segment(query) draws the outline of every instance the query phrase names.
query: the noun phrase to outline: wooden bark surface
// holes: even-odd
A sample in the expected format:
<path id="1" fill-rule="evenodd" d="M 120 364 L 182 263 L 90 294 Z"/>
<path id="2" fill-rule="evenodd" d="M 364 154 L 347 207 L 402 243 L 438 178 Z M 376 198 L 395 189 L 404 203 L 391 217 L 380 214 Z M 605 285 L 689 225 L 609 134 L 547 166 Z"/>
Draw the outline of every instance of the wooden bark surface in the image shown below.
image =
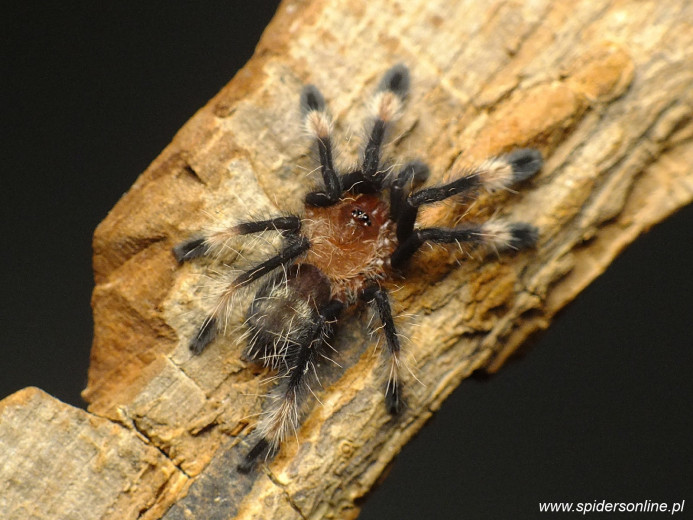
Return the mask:
<path id="1" fill-rule="evenodd" d="M 50 435 L 48 448 L 63 460 L 74 455 L 60 449 L 65 435 L 76 437 L 76 448 L 92 441 L 79 432 L 111 428 L 100 442 L 104 451 L 128 438 L 141 445 L 133 461 L 150 466 L 157 478 L 124 472 L 108 484 L 109 496 L 92 499 L 116 507 L 120 518 L 199 518 L 353 518 L 359 513 L 355 501 L 367 493 L 389 461 L 463 379 L 477 369 L 496 370 L 529 335 L 542 329 L 638 235 L 693 199 L 693 5 L 686 1 L 487 2 L 315 0 L 283 3 L 247 66 L 185 125 L 99 226 L 94 237 L 95 288 L 93 299 L 95 334 L 86 398 L 92 415 L 66 410 L 65 431 Z M 201 357 L 191 357 L 186 344 L 208 309 L 205 262 L 178 267 L 169 249 L 201 228 L 255 215 L 299 210 L 313 167 L 301 132 L 297 100 L 302 84 L 315 83 L 323 91 L 336 118 L 342 161 L 355 159 L 367 100 L 385 69 L 399 61 L 410 66 L 414 86 L 389 154 L 399 160 L 422 158 L 431 166 L 434 182 L 449 177 L 462 166 L 519 146 L 540 147 L 547 159 L 542 172 L 519 193 L 484 197 L 471 213 L 482 218 L 494 214 L 535 224 L 541 229 L 538 249 L 496 259 L 438 249 L 418 255 L 396 300 L 396 310 L 416 317 L 399 325 L 416 360 L 407 388 L 408 408 L 401 418 L 392 421 L 382 405 L 379 359 L 360 317 L 345 320 L 336 345 L 343 370 L 327 366 L 318 395 L 323 405 L 312 405 L 295 442 L 287 443 L 273 463 L 248 477 L 232 471 L 247 447 L 243 442 L 261 409 L 264 373 L 239 360 L 242 346 L 230 336 L 213 344 Z M 64 511 L 33 505 L 18 487 L 4 510 L 30 512 L 37 518 L 63 518 Z M 61 407 L 47 396 L 30 392 L 3 400 L 4 410 L 14 407 Z M 449 204 L 427 211 L 426 220 L 450 223 L 463 209 Z M 120 461 L 106 456 L 94 476 Z"/>

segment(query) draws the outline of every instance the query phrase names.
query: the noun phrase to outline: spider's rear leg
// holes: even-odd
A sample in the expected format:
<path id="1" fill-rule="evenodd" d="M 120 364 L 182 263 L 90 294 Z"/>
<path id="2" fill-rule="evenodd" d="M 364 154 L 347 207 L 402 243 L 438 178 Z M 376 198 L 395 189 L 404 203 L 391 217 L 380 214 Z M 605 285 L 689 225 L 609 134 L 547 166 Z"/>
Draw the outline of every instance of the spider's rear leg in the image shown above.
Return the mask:
<path id="1" fill-rule="evenodd" d="M 409 195 L 402 203 L 397 218 L 397 236 L 400 244 L 404 243 L 413 231 L 418 212 L 420 206 L 441 201 L 450 197 L 484 187 L 490 191 L 494 191 L 508 187 L 527 179 L 539 171 L 543 163 L 542 155 L 537 149 L 526 148 L 516 150 L 508 154 L 490 159 L 452 181 L 443 185 L 424 188 Z"/>
<path id="2" fill-rule="evenodd" d="M 341 196 L 342 190 L 339 178 L 334 168 L 332 148 L 332 119 L 327 110 L 324 98 L 318 89 L 312 85 L 307 85 L 302 91 L 300 104 L 306 130 L 314 140 L 318 150 L 321 166 L 321 171 L 325 189 L 308 193 L 305 200 L 307 204 L 314 206 L 328 206 L 337 202 Z"/>
<path id="3" fill-rule="evenodd" d="M 476 245 L 483 245 L 492 250 L 499 251 L 524 249 L 534 245 L 538 237 L 538 231 L 536 227 L 524 222 L 506 222 L 493 220 L 480 225 L 461 226 L 456 228 L 424 228 L 416 230 L 402 243 L 398 247 L 391 256 L 391 264 L 394 269 L 400 269 L 422 245 L 427 242 L 446 244 L 451 243 L 468 243 Z"/>
<path id="4" fill-rule="evenodd" d="M 388 293 L 385 289 L 375 285 L 367 288 L 360 294 L 360 298 L 364 301 L 372 303 L 382 323 L 388 352 L 389 372 L 385 392 L 385 402 L 386 408 L 390 414 L 396 415 L 401 412 L 404 404 L 402 396 L 402 385 L 400 376 L 401 354 L 401 347 L 393 319 Z"/>
<path id="5" fill-rule="evenodd" d="M 232 297 L 237 289 L 254 281 L 269 273 L 280 266 L 286 266 L 310 248 L 309 240 L 300 236 L 288 242 L 278 254 L 259 264 L 245 271 L 235 278 L 221 294 L 213 311 L 205 320 L 192 339 L 189 345 L 190 350 L 195 354 L 200 354 L 209 343 L 214 340 L 217 334 L 220 320 L 224 319 L 228 312 Z"/>
<path id="6" fill-rule="evenodd" d="M 237 468 L 240 473 L 248 473 L 254 466 L 258 458 L 264 454 L 267 458 L 273 456 L 289 433 L 298 429 L 302 403 L 309 388 L 308 379 L 315 370 L 315 364 L 323 354 L 324 349 L 335 333 L 335 322 L 344 307 L 343 303 L 337 300 L 331 300 L 318 311 L 314 312 L 311 319 L 307 321 L 304 333 L 290 341 L 287 341 L 282 356 L 282 362 L 279 366 L 281 383 L 270 395 L 270 404 L 258 425 L 259 438 Z"/>
<path id="7" fill-rule="evenodd" d="M 310 264 L 294 264 L 284 271 L 276 273 L 262 284 L 258 290 L 248 311 L 246 322 L 249 339 L 243 354 L 244 358 L 261 363 L 276 370 L 285 367 L 286 354 L 292 346 L 303 343 L 316 319 L 317 309 L 323 308 L 329 301 L 330 293 L 330 283 L 326 276 L 316 267 Z"/>
<path id="8" fill-rule="evenodd" d="M 172 250 L 174 256 L 179 263 L 205 256 L 215 256 L 227 248 L 229 241 L 238 236 L 272 230 L 296 233 L 301 229 L 301 219 L 296 216 L 283 216 L 265 220 L 243 222 L 221 230 L 212 232 L 204 236 L 197 236 L 177 244 Z"/>

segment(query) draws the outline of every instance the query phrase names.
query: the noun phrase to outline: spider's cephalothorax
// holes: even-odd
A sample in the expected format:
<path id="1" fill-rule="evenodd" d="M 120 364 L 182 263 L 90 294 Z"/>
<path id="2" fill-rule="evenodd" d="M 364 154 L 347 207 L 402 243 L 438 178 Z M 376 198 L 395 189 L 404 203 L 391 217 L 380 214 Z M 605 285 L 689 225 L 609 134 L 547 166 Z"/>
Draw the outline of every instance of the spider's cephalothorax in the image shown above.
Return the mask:
<path id="1" fill-rule="evenodd" d="M 461 172 L 450 183 L 417 189 L 428 177 L 428 167 L 420 161 L 408 162 L 394 175 L 382 166 L 381 149 L 388 130 L 399 116 L 409 88 L 409 71 L 404 65 L 397 65 L 387 72 L 378 86 L 371 106 L 372 116 L 360 168 L 340 174 L 333 165 L 331 121 L 322 94 L 313 86 L 305 86 L 301 96 L 301 108 L 305 125 L 319 153 L 323 185 L 306 195 L 304 215 L 244 222 L 225 229 L 187 240 L 173 249 L 179 262 L 206 255 L 217 255 L 235 236 L 270 231 L 281 233 L 283 244 L 278 254 L 243 272 L 222 292 L 212 312 L 203 322 L 190 344 L 191 351 L 197 355 L 213 340 L 229 312 L 233 294 L 241 287 L 264 278 L 247 313 L 248 344 L 244 354 L 246 358 L 277 370 L 280 382 L 273 391 L 257 429 L 257 440 L 238 470 L 248 472 L 260 455 L 274 453 L 289 433 L 298 427 L 302 402 L 319 358 L 325 356 L 338 319 L 346 307 L 369 303 L 381 321 L 386 347 L 384 351 L 388 376 L 385 392 L 385 405 L 390 413 L 397 414 L 403 406 L 401 379 L 399 374 L 401 347 L 393 320 L 386 283 L 396 274 L 403 274 L 409 260 L 424 243 L 464 243 L 483 246 L 493 250 L 519 249 L 534 245 L 538 231 L 531 224 L 494 220 L 481 224 L 466 224 L 451 228 L 415 226 L 419 207 L 462 194 L 471 196 L 483 188 L 491 191 L 513 185 L 534 175 L 542 165 L 542 156 L 536 149 L 520 149 L 486 161 L 474 168 Z"/>

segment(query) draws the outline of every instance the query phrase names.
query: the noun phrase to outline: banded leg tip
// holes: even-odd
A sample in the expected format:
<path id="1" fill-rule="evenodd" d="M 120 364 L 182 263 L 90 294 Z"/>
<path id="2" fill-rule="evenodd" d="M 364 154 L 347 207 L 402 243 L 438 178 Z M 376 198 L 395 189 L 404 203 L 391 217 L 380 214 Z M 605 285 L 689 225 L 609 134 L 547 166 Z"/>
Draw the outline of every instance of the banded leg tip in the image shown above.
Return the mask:
<path id="1" fill-rule="evenodd" d="M 184 262 L 192 259 L 201 257 L 207 254 L 208 249 L 205 243 L 206 239 L 202 237 L 196 237 L 180 243 L 172 248 L 172 252 L 178 263 L 184 263 Z"/>
<path id="2" fill-rule="evenodd" d="M 404 408 L 404 402 L 403 402 L 401 389 L 397 385 L 393 388 L 390 384 L 386 390 L 385 399 L 385 403 L 386 409 L 390 415 L 397 416 L 401 414 Z"/>
<path id="3" fill-rule="evenodd" d="M 506 155 L 505 158 L 512 169 L 513 175 L 513 183 L 519 183 L 529 178 L 538 172 L 543 165 L 543 157 L 539 150 L 531 148 L 524 148 L 515 150 Z"/>
<path id="4" fill-rule="evenodd" d="M 378 91 L 385 91 L 387 90 L 392 92 L 402 99 L 405 98 L 408 93 L 410 84 L 410 75 L 408 67 L 401 63 L 390 68 L 383 77 L 378 87 Z"/>
<path id="5" fill-rule="evenodd" d="M 216 318 L 208 318 L 203 323 L 191 340 L 189 346 L 189 350 L 195 355 L 199 355 L 215 338 L 217 333 Z"/>
<path id="6" fill-rule="evenodd" d="M 536 245 L 539 235 L 539 229 L 531 224 L 519 222 L 521 223 L 513 223 L 510 229 L 512 238 L 511 239 L 511 247 L 515 249 L 521 249 L 530 248 Z"/>
<path id="7" fill-rule="evenodd" d="M 312 111 L 316 111 L 321 112 L 325 111 L 326 105 L 324 97 L 317 87 L 313 85 L 306 85 L 302 90 L 300 98 L 300 103 L 302 115 L 304 116 Z"/>
<path id="8" fill-rule="evenodd" d="M 237 465 L 237 472 L 244 474 L 248 474 L 255 467 L 257 460 L 262 454 L 266 452 L 270 455 L 272 454 L 269 443 L 265 438 L 261 438 L 249 452 L 247 453 L 242 462 Z"/>
<path id="9" fill-rule="evenodd" d="M 239 473 L 244 474 L 249 474 L 254 467 L 255 465 L 255 461 L 250 461 L 244 460 L 244 461 L 238 464 L 236 468 Z"/>

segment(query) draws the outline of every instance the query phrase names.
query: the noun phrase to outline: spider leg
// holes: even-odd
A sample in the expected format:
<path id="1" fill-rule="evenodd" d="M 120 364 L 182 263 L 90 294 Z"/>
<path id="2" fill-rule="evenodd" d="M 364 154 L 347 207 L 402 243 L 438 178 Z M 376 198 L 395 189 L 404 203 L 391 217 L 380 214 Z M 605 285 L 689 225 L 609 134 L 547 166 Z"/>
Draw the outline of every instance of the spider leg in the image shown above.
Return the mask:
<path id="1" fill-rule="evenodd" d="M 194 237 L 178 244 L 172 250 L 174 256 L 179 263 L 204 256 L 212 255 L 224 249 L 228 241 L 237 236 L 272 230 L 296 233 L 300 230 L 301 224 L 300 218 L 296 216 L 283 216 L 265 220 L 243 222 L 205 236 Z"/>
<path id="2" fill-rule="evenodd" d="M 426 181 L 429 177 L 430 171 L 427 165 L 420 161 L 416 160 L 408 163 L 402 168 L 390 186 L 390 220 L 397 221 L 399 216 L 402 205 L 413 187 Z"/>
<path id="3" fill-rule="evenodd" d="M 244 272 L 235 279 L 232 285 L 237 288 L 252 282 L 267 274 L 281 265 L 286 265 L 298 256 L 307 251 L 310 247 L 310 241 L 302 235 L 299 239 L 291 241 L 276 255 Z"/>
<path id="4" fill-rule="evenodd" d="M 516 250 L 533 246 L 536 242 L 538 235 L 538 231 L 536 227 L 526 223 L 518 222 L 509 223 L 495 220 L 481 225 L 472 225 L 453 228 L 424 228 L 414 231 L 404 242 L 400 244 L 391 256 L 391 264 L 394 269 L 402 267 L 406 262 L 425 242 L 442 243 L 459 243 L 464 242 L 474 244 L 484 245 L 493 250 L 499 251 L 511 249 Z"/>
<path id="5" fill-rule="evenodd" d="M 505 155 L 490 159 L 452 181 L 442 185 L 425 188 L 410 194 L 401 204 L 397 218 L 397 236 L 400 244 L 404 243 L 413 231 L 419 207 L 423 205 L 432 203 L 482 187 L 492 191 L 508 187 L 525 180 L 533 175 L 541 168 L 543 161 L 541 154 L 538 150 L 528 148 L 516 150 Z"/>
<path id="6" fill-rule="evenodd" d="M 376 193 L 383 190 L 385 178 L 385 171 L 380 171 L 381 151 L 382 145 L 388 130 L 399 117 L 409 89 L 410 80 L 408 67 L 399 63 L 387 71 L 380 82 L 371 104 L 371 124 L 364 150 L 361 168 L 350 172 L 341 177 L 341 183 L 344 191 L 354 193 Z"/>
<path id="7" fill-rule="evenodd" d="M 378 314 L 383 327 L 387 347 L 389 367 L 389 374 L 385 392 L 385 402 L 388 412 L 393 415 L 397 415 L 401 412 L 403 404 L 402 395 L 402 386 L 399 375 L 401 348 L 394 323 L 387 290 L 377 286 L 370 286 L 363 291 L 360 295 L 361 299 L 372 304 Z"/>
<path id="8" fill-rule="evenodd" d="M 382 185 L 383 175 L 378 169 L 380 163 L 381 149 L 387 130 L 392 123 L 398 119 L 405 99 L 409 89 L 410 80 L 408 67 L 399 63 L 387 71 L 380 82 L 372 103 L 373 120 L 372 125 L 365 148 L 361 170 L 365 179 L 377 185 Z"/>
<path id="9" fill-rule="evenodd" d="M 305 237 L 290 241 L 278 254 L 240 274 L 223 292 L 213 313 L 205 319 L 198 331 L 193 337 L 188 347 L 195 355 L 200 354 L 209 343 L 215 339 L 217 332 L 218 318 L 224 314 L 229 305 L 232 294 L 239 288 L 260 278 L 280 266 L 289 264 L 294 259 L 309 249 L 310 243 Z"/>
<path id="10" fill-rule="evenodd" d="M 282 381 L 270 396 L 271 404 L 258 425 L 259 439 L 237 468 L 240 473 L 248 473 L 253 467 L 257 459 L 264 453 L 268 457 L 273 456 L 289 433 L 298 429 L 301 404 L 308 388 L 308 378 L 311 372 L 310 368 L 316 363 L 325 344 L 335 335 L 335 322 L 344 307 L 343 303 L 337 300 L 331 300 L 316 314 L 310 329 L 301 342 L 292 343 L 286 355 L 286 367 L 280 375 Z"/>
<path id="11" fill-rule="evenodd" d="M 326 104 L 323 96 L 314 85 L 307 85 L 302 91 L 300 104 L 306 130 L 313 138 L 317 146 L 321 165 L 321 172 L 325 187 L 324 191 L 315 191 L 307 194 L 305 203 L 315 206 L 328 206 L 337 202 L 341 196 L 342 190 L 339 178 L 335 170 L 333 161 L 331 132 L 332 126 L 332 120 L 326 109 Z"/>

